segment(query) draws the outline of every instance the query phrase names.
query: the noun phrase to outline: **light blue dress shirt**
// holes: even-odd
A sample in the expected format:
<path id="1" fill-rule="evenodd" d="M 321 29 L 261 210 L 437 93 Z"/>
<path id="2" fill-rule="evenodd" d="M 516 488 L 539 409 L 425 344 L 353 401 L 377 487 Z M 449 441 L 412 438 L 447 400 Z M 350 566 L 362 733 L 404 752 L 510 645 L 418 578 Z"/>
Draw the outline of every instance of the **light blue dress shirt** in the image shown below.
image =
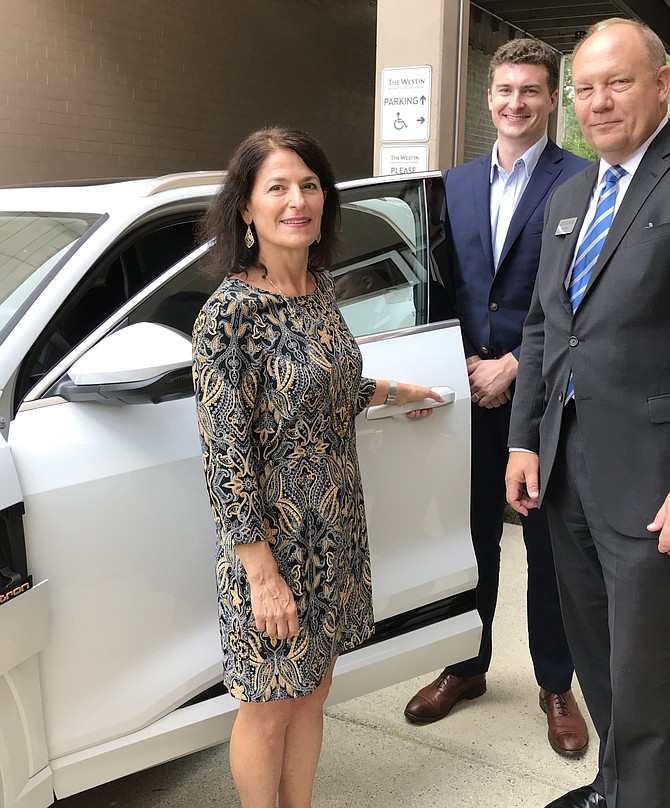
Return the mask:
<path id="1" fill-rule="evenodd" d="M 548 138 L 546 134 L 520 157 L 515 161 L 512 171 L 508 174 L 498 162 L 498 140 L 494 145 L 492 153 L 490 203 L 491 230 L 494 265 L 497 272 L 502 251 L 512 217 L 542 153 L 548 142 Z"/>

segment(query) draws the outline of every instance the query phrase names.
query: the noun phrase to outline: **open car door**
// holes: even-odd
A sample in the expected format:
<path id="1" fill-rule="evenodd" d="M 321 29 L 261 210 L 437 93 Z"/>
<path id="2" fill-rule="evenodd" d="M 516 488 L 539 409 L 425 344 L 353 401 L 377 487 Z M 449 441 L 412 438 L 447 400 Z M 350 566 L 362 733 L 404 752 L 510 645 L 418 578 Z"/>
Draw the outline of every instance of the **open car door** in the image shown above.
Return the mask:
<path id="1" fill-rule="evenodd" d="M 476 564 L 469 531 L 470 397 L 460 330 L 454 317 L 443 258 L 444 243 L 440 221 L 443 199 L 442 177 L 431 176 L 393 181 L 350 183 L 341 189 L 343 223 L 341 256 L 333 271 L 340 307 L 362 350 L 365 376 L 413 382 L 437 389 L 446 400 L 427 420 L 412 421 L 395 407 L 372 407 L 357 422 L 357 442 L 363 480 L 371 550 L 376 631 L 368 645 L 342 657 L 337 667 L 350 673 L 344 697 L 366 692 L 477 654 L 481 624 L 475 608 Z M 341 697 L 337 677 L 333 684 L 334 698 Z"/>

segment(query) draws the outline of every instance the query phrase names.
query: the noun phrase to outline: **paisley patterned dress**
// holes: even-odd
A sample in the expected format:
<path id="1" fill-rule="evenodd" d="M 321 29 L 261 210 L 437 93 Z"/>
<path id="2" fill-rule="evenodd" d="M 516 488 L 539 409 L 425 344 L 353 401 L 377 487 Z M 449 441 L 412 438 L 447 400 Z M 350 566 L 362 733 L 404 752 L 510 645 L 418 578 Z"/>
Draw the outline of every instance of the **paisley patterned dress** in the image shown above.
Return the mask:
<path id="1" fill-rule="evenodd" d="M 370 402 L 376 381 L 361 377 L 362 361 L 359 348 L 337 309 L 331 276 L 319 273 L 314 293 L 296 298 L 267 292 L 234 278 L 226 278 L 201 311 L 194 326 L 194 378 L 204 470 L 217 533 L 217 582 L 225 684 L 236 699 L 255 702 L 298 697 L 311 693 L 323 679 L 334 656 L 364 642 L 373 632 L 371 581 L 364 504 L 355 441 L 355 416 Z M 234 545 L 268 539 L 281 574 L 290 587 L 298 607 L 299 635 L 287 640 L 272 640 L 255 629 L 248 582 Z"/>

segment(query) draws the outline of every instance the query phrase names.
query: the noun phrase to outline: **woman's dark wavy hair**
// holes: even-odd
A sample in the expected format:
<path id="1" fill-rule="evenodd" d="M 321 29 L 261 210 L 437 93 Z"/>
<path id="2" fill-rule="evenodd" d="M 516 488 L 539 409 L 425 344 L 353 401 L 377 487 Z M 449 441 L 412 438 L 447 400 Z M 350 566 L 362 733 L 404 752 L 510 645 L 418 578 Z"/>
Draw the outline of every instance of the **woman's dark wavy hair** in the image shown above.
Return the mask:
<path id="1" fill-rule="evenodd" d="M 260 167 L 270 153 L 281 148 L 295 152 L 318 178 L 322 188 L 326 193 L 321 224 L 321 240 L 309 246 L 309 268 L 316 273 L 330 267 L 336 245 L 340 214 L 339 199 L 331 166 L 318 142 L 304 131 L 283 127 L 270 127 L 252 133 L 238 146 L 229 163 L 222 187 L 214 199 L 201 224 L 200 233 L 203 241 L 213 240 L 211 274 L 218 278 L 241 272 L 245 273 L 253 266 L 262 266 L 259 259 L 258 239 L 251 249 L 246 247 L 244 237 L 247 227 L 241 216 L 240 207 L 249 201 Z M 256 235 L 253 223 L 252 232 Z"/>

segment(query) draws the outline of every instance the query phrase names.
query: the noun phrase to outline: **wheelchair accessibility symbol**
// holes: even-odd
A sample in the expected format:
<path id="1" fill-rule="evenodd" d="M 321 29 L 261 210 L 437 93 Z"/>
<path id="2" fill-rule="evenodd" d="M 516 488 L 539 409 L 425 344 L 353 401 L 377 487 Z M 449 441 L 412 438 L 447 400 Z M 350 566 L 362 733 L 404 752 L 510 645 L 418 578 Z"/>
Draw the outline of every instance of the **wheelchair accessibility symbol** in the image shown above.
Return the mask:
<path id="1" fill-rule="evenodd" d="M 404 120 L 402 120 L 400 112 L 397 112 L 397 116 L 395 121 L 394 121 L 393 125 L 396 130 L 401 130 L 408 127 Z"/>

